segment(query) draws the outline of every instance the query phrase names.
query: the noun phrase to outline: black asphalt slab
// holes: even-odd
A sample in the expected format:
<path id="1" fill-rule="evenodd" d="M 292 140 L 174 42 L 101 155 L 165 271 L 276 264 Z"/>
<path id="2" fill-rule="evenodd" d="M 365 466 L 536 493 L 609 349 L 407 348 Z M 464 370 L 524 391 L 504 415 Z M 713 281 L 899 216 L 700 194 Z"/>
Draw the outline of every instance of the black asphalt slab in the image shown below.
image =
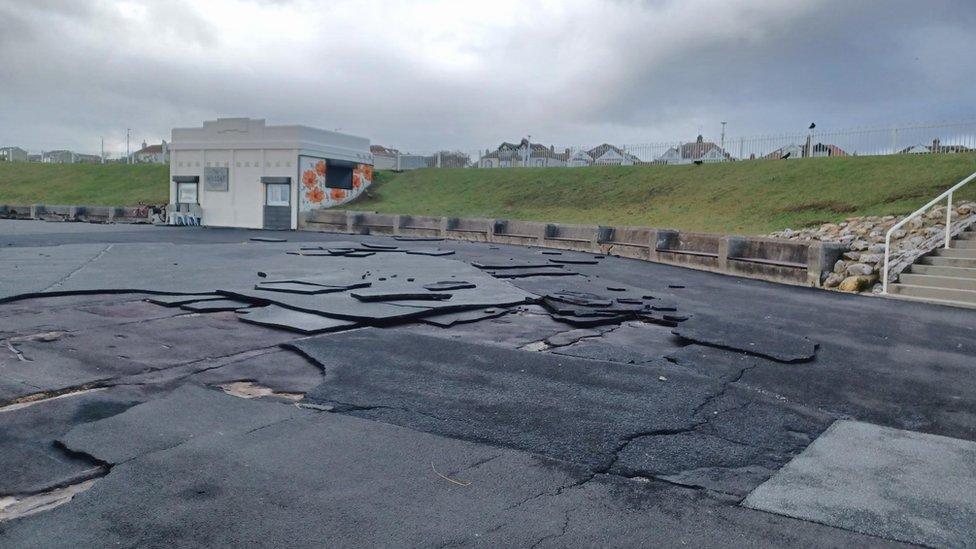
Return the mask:
<path id="1" fill-rule="evenodd" d="M 691 342 L 749 353 L 786 363 L 805 362 L 812 360 L 815 356 L 817 344 L 806 337 L 775 328 L 765 323 L 759 324 L 743 323 L 715 318 L 711 316 L 700 315 L 682 324 L 671 331 L 676 335 Z"/>
<path id="2" fill-rule="evenodd" d="M 840 419 L 976 441 L 976 328 L 971 311 L 785 286 L 639 261 L 569 252 L 554 256 L 533 248 L 446 241 L 436 245 L 455 254 L 447 258 L 402 253 L 412 245 L 379 236 L 0 221 L 0 466 L 0 505 L 0 546 L 185 546 L 189 545 L 402 546 L 885 546 L 889 540 L 860 536 L 839 519 L 838 529 L 742 507 L 739 503 L 761 483 L 771 482 Z M 273 309 L 198 314 L 143 301 L 148 296 L 217 293 L 255 305 L 273 303 L 328 320 L 345 315 L 377 326 L 305 338 L 273 314 L 268 326 L 248 324 L 240 319 Z M 393 286 L 472 282 L 443 301 L 360 302 L 349 295 L 350 285 Z M 7 502 L 94 477 L 92 487 L 54 509 L 5 522 Z M 584 260 L 561 268 L 580 275 L 500 280 L 470 264 L 548 264 L 551 257 Z M 295 291 L 295 283 L 337 285 L 345 299 L 325 317 L 317 295 L 254 289 L 274 280 Z M 363 249 L 363 242 L 388 248 L 368 257 L 292 255 L 300 248 Z M 605 324 L 583 332 L 557 318 L 594 318 Z M 542 296 L 561 296 L 565 315 L 543 308 Z M 265 408 L 284 412 L 285 418 L 264 423 Z M 884 460 L 877 461 L 871 482 L 884 481 Z M 250 241 L 261 236 L 286 238 L 286 243 Z M 426 316 L 442 318 L 441 326 L 421 322 Z M 491 319 L 484 309 L 509 310 Z"/>
<path id="3" fill-rule="evenodd" d="M 279 403 L 258 401 L 251 402 L 216 391 L 186 383 L 169 394 L 108 418 L 76 426 L 58 440 L 71 451 L 91 456 L 100 461 L 113 465 L 126 462 L 146 454 L 173 447 L 199 437 L 217 434 L 224 436 L 231 433 L 249 431 L 310 413 L 297 407 Z"/>
<path id="4" fill-rule="evenodd" d="M 229 355 L 257 348 L 273 347 L 295 336 L 286 332 L 266 329 L 241 322 L 231 312 L 203 315 L 187 315 L 148 320 L 144 322 L 102 326 L 65 333 L 53 339 L 29 339 L 7 342 L 6 348 L 0 348 L 0 404 L 35 393 L 50 393 L 93 384 L 103 385 L 118 377 L 128 376 Z M 8 388 L 2 382 L 10 382 L 22 385 L 22 389 Z"/>
<path id="5" fill-rule="evenodd" d="M 694 412 L 721 388 L 709 380 L 675 372 L 667 385 L 658 380 L 660 369 L 582 360 L 546 354 L 503 350 L 391 330 L 366 329 L 325 337 L 311 338 L 287 344 L 323 366 L 327 381 L 306 395 L 306 402 L 326 405 L 343 412 L 466 440 L 484 441 L 579 464 L 596 471 L 606 470 L 615 459 L 614 453 L 623 441 L 640 433 L 686 430 L 692 426 Z"/>

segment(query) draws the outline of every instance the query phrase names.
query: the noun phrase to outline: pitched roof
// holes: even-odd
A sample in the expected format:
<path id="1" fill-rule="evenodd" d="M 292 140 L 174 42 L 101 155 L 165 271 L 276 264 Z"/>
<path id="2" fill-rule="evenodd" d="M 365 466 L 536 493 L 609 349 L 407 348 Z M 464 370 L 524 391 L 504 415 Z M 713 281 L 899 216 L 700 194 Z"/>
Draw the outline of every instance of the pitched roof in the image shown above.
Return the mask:
<path id="1" fill-rule="evenodd" d="M 523 139 L 520 144 L 504 142 L 495 150 L 482 156 L 481 159 L 492 159 L 496 158 L 501 159 L 521 158 L 520 154 L 527 142 Z M 552 158 L 566 161 L 570 156 L 568 152 L 556 152 L 554 148 L 537 143 L 530 143 L 530 158 Z"/>
<path id="2" fill-rule="evenodd" d="M 613 145 L 605 143 L 586 151 L 589 156 L 595 160 L 599 159 L 609 151 L 613 151 L 621 157 L 625 159 L 629 159 L 633 162 L 639 162 L 639 158 Z"/>
<path id="3" fill-rule="evenodd" d="M 375 155 L 395 156 L 400 153 L 397 149 L 389 148 L 379 145 L 370 145 L 370 152 Z"/>
<path id="4" fill-rule="evenodd" d="M 163 151 L 161 143 L 160 145 L 153 145 L 147 146 L 135 152 L 134 154 L 161 154 Z"/>

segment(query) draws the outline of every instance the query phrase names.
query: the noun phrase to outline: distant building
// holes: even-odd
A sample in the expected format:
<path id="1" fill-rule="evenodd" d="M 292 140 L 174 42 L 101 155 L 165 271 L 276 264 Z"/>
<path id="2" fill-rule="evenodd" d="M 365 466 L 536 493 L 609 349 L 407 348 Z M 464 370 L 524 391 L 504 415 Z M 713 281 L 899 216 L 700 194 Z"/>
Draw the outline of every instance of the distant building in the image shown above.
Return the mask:
<path id="1" fill-rule="evenodd" d="M 102 159 L 99 155 L 87 154 L 83 154 L 75 153 L 74 163 L 87 163 L 94 164 L 101 163 Z"/>
<path id="2" fill-rule="evenodd" d="M 812 148 L 812 152 L 811 156 L 815 158 L 820 157 L 827 157 L 848 156 L 848 154 L 838 146 L 831 144 L 817 143 Z"/>
<path id="3" fill-rule="evenodd" d="M 523 139 L 519 144 L 504 142 L 494 151 L 487 152 L 477 161 L 477 166 L 481 168 L 535 167 L 563 167 L 567 165 L 570 155 L 568 150 L 557 152 L 554 146 L 547 146 L 536 143 L 529 143 L 527 139 Z"/>
<path id="4" fill-rule="evenodd" d="M 942 145 L 939 139 L 934 139 L 931 145 L 925 145 L 919 144 L 908 147 L 897 152 L 900 154 L 916 154 L 939 153 L 945 154 L 952 153 L 970 152 L 974 149 L 960 145 Z"/>
<path id="5" fill-rule="evenodd" d="M 370 145 L 370 151 L 373 155 L 374 163 L 374 168 L 380 170 L 396 170 L 400 169 L 397 164 L 397 158 L 400 154 L 399 150 L 385 147 L 380 145 Z"/>
<path id="6" fill-rule="evenodd" d="M 64 164 L 73 163 L 76 161 L 76 154 L 68 150 L 54 150 L 45 152 L 42 155 L 41 162 L 46 163 Z"/>
<path id="7" fill-rule="evenodd" d="M 40 154 L 29 154 L 27 158 L 27 162 L 39 163 L 42 162 L 42 155 Z"/>
<path id="8" fill-rule="evenodd" d="M 132 154 L 133 163 L 146 163 L 165 164 L 169 162 L 169 148 L 167 143 L 164 139 L 160 145 L 148 145 L 144 140 L 141 149 Z"/>
<path id="9" fill-rule="evenodd" d="M 798 159 L 804 157 L 804 148 L 797 144 L 791 144 L 780 148 L 762 157 L 764 159 L 780 159 L 784 158 L 791 159 Z"/>
<path id="10" fill-rule="evenodd" d="M 731 159 L 731 155 L 715 143 L 703 141 L 703 135 L 698 135 L 696 142 L 684 143 L 676 147 L 672 147 L 656 159 L 656 162 L 670 164 L 689 164 L 699 162 L 719 162 L 726 161 Z"/>
<path id="11" fill-rule="evenodd" d="M 599 165 L 631 166 L 641 163 L 639 158 L 615 146 L 605 143 L 587 151 L 587 155 L 593 159 L 593 165 Z"/>
<path id="12" fill-rule="evenodd" d="M 0 161 L 15 162 L 26 162 L 28 159 L 28 155 L 27 151 L 18 147 L 5 147 L 0 149 Z"/>

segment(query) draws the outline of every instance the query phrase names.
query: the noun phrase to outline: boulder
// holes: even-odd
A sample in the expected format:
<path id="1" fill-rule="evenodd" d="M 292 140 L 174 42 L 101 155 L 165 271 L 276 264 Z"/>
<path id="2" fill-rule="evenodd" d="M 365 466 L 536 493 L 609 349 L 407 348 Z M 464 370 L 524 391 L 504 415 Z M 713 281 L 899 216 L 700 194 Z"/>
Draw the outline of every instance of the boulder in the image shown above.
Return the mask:
<path id="1" fill-rule="evenodd" d="M 842 273 L 846 272 L 846 268 L 848 264 L 848 262 L 842 260 L 838 260 L 834 265 L 833 272 L 838 273 Z"/>
<path id="2" fill-rule="evenodd" d="M 860 240 L 856 240 L 850 244 L 850 249 L 854 251 L 860 251 L 867 250 L 869 245 L 867 241 L 859 239 Z"/>
<path id="3" fill-rule="evenodd" d="M 855 263 L 850 265 L 846 269 L 846 274 L 850 277 L 870 275 L 874 272 L 874 266 L 863 263 Z"/>
<path id="4" fill-rule="evenodd" d="M 842 291 L 851 292 L 860 292 L 866 290 L 877 281 L 877 275 L 859 275 L 857 276 L 850 276 L 846 278 L 839 284 L 838 289 Z"/>
<path id="5" fill-rule="evenodd" d="M 845 252 L 843 255 L 844 258 L 853 261 L 859 261 L 861 254 L 861 252 L 851 251 L 849 252 Z"/>
<path id="6" fill-rule="evenodd" d="M 884 253 L 865 253 L 860 255 L 859 262 L 867 264 L 877 264 L 883 261 L 884 257 Z"/>
<path id="7" fill-rule="evenodd" d="M 840 285 L 845 278 L 843 274 L 838 273 L 830 273 L 823 282 L 823 286 L 827 288 L 834 288 Z"/>

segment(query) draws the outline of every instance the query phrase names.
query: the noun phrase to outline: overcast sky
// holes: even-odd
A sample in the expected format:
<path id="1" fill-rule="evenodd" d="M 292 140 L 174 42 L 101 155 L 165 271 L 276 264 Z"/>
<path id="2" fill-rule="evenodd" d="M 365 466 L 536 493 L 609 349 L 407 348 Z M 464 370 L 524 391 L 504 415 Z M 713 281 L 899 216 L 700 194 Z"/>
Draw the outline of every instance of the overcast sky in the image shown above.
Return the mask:
<path id="1" fill-rule="evenodd" d="M 217 117 L 250 116 L 281 124 L 298 123 L 367 136 L 372 142 L 417 151 L 439 148 L 483 148 L 531 134 L 534 141 L 561 145 L 652 142 L 692 138 L 701 130 L 714 138 L 726 120 L 730 136 L 801 131 L 813 120 L 823 129 L 976 118 L 975 0 L 495 0 L 489 1 L 253 0 L 0 0 L 0 146 L 17 145 L 35 151 L 60 147 L 96 153 L 103 135 L 108 149 L 117 153 L 129 126 L 134 143 L 168 138 L 172 127 L 193 126 Z"/>

